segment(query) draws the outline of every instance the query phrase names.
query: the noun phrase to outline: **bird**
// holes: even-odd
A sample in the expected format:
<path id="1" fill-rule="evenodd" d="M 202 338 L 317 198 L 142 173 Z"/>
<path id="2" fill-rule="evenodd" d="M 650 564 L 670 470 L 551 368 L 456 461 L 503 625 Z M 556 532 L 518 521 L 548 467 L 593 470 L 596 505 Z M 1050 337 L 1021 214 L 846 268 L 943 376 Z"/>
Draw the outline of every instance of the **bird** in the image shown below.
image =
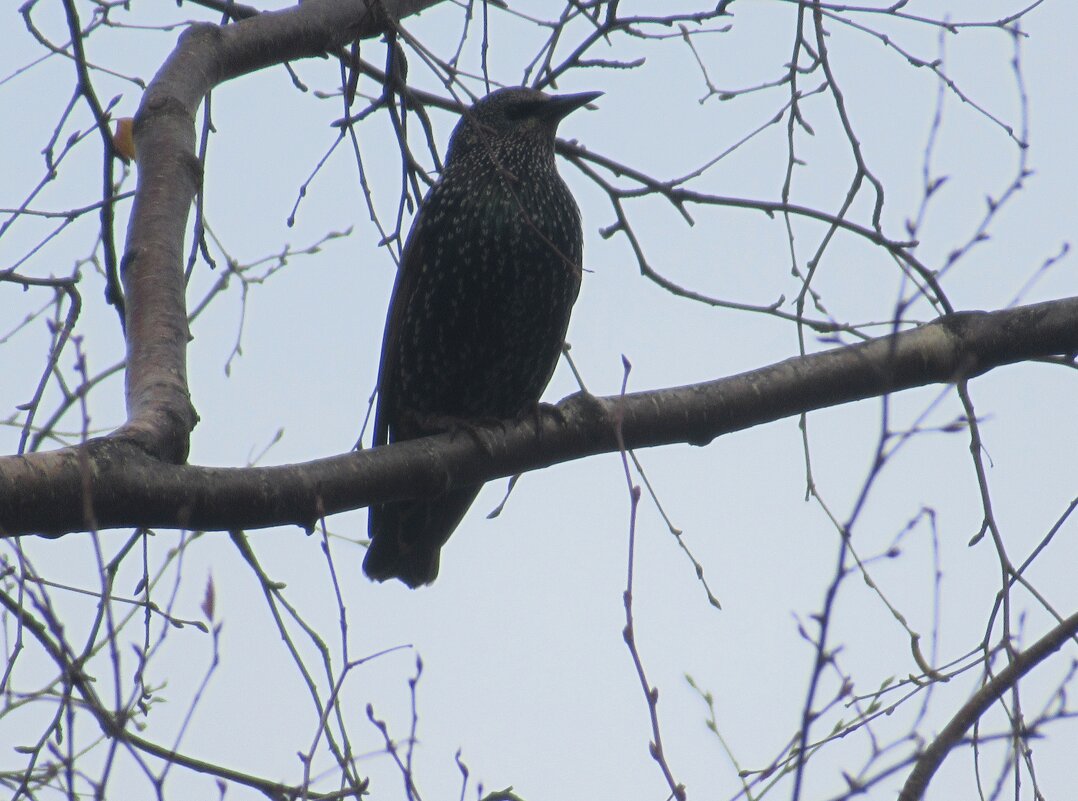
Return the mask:
<path id="1" fill-rule="evenodd" d="M 463 112 L 451 135 L 442 172 L 419 206 L 401 256 L 384 328 L 374 429 L 374 446 L 398 442 L 490 422 L 516 419 L 535 409 L 560 357 L 572 309 L 581 285 L 583 248 L 580 210 L 555 165 L 555 146 L 557 126 L 569 114 L 601 96 L 601 92 L 553 95 L 527 87 L 508 87 L 489 93 Z M 431 583 L 438 575 L 441 550 L 473 502 L 482 484 L 449 489 L 436 497 L 374 504 L 370 507 L 368 529 L 370 543 L 362 566 L 367 576 L 379 582 L 394 578 L 413 588 Z"/>

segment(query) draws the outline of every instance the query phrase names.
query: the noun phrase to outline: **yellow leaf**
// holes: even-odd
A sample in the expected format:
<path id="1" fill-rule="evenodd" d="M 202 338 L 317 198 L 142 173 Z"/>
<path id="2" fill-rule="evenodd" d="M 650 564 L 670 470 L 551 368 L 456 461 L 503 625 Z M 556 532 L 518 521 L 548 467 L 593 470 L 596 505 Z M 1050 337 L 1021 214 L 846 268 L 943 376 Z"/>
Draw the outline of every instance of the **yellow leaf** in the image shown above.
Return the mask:
<path id="1" fill-rule="evenodd" d="M 136 158 L 133 130 L 134 120 L 129 118 L 119 118 L 117 122 L 117 127 L 112 139 L 113 144 L 117 152 L 124 163 L 128 163 Z"/>

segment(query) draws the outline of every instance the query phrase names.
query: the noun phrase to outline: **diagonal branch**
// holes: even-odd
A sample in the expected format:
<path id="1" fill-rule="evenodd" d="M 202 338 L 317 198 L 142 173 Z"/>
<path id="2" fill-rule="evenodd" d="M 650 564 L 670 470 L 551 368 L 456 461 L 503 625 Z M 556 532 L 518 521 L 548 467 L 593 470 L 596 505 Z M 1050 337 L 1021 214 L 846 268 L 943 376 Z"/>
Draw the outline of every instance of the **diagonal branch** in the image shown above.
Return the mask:
<path id="1" fill-rule="evenodd" d="M 921 801 L 929 783 L 947 755 L 988 709 L 1031 670 L 1061 648 L 1066 641 L 1078 634 L 1078 612 L 1060 623 L 1029 648 L 1019 654 L 997 675 L 970 698 L 934 740 L 919 756 L 898 797 L 900 801 Z"/>
<path id="2" fill-rule="evenodd" d="M 143 738 L 131 731 L 125 715 L 110 711 L 95 690 L 93 679 L 83 671 L 83 665 L 68 652 L 63 642 L 54 639 L 44 625 L 6 593 L 0 592 L 0 607 L 19 622 L 49 655 L 63 676 L 81 696 L 84 705 L 94 717 L 103 733 L 133 749 L 172 765 L 178 765 L 194 771 L 257 790 L 270 799 L 298 798 L 301 794 L 312 801 L 335 801 L 357 797 L 348 789 L 330 793 L 314 793 L 304 786 L 293 786 L 265 779 L 220 765 L 186 755 Z"/>
<path id="3" fill-rule="evenodd" d="M 189 435 L 198 419 L 190 400 L 186 374 L 186 346 L 189 336 L 185 304 L 184 239 L 191 204 L 201 180 L 201 167 L 195 155 L 195 115 L 209 90 L 226 81 L 270 65 L 324 54 L 353 40 L 381 35 L 394 21 L 440 1 L 430 0 L 310 0 L 284 11 L 263 13 L 226 26 L 203 24 L 192 25 L 180 37 L 176 47 L 147 88 L 135 118 L 138 181 L 121 274 L 126 300 L 127 367 L 126 382 L 128 421 L 114 435 L 135 444 L 147 453 L 170 462 L 183 462 L 188 452 Z"/>

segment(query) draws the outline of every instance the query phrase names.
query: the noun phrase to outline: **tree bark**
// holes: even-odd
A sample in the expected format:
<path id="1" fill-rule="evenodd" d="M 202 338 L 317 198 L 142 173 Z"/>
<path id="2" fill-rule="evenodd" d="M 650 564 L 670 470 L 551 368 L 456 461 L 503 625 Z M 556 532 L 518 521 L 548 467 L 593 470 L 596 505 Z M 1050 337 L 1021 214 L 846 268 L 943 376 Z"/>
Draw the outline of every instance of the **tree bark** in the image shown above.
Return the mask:
<path id="1" fill-rule="evenodd" d="M 213 468 L 174 464 L 153 457 L 131 442 L 110 436 L 58 451 L 0 458 L 0 536 L 36 533 L 55 535 L 81 530 L 136 526 L 220 530 L 251 529 L 291 523 L 311 528 L 320 517 L 385 501 L 435 495 L 447 490 L 618 449 L 616 425 L 628 449 L 680 443 L 705 445 L 718 436 L 794 415 L 924 385 L 969 379 L 1003 365 L 1049 357 L 1073 359 L 1078 350 L 1078 297 L 994 312 L 958 312 L 921 327 L 863 343 L 787 360 L 743 374 L 699 384 L 602 398 L 575 394 L 538 420 L 526 419 L 500 427 L 480 428 L 475 436 L 447 434 L 291 465 L 251 468 Z"/>
<path id="2" fill-rule="evenodd" d="M 191 401 L 186 375 L 186 351 L 189 338 L 185 297 L 184 242 L 190 208 L 203 176 L 195 151 L 197 110 L 210 90 L 227 80 L 286 61 L 323 55 L 354 40 L 377 36 L 392 28 L 394 21 L 435 4 L 438 0 L 309 0 L 287 10 L 258 14 L 227 25 L 197 24 L 187 29 L 146 90 L 135 118 L 135 146 L 138 164 L 138 180 L 121 271 L 126 307 L 127 370 L 126 374 L 127 422 L 113 436 L 132 442 L 149 455 L 168 462 L 183 463 L 189 450 L 189 436 L 198 418 Z"/>

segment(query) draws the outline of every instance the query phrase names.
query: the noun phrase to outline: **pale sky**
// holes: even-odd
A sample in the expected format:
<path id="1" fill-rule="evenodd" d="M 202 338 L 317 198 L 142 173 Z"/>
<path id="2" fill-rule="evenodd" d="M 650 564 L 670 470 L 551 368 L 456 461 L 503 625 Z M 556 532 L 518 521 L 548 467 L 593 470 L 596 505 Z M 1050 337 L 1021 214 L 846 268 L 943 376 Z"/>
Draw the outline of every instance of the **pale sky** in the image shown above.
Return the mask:
<path id="1" fill-rule="evenodd" d="M 370 583 L 361 573 L 365 510 L 327 520 L 348 617 L 349 658 L 408 645 L 352 670 L 342 690 L 349 731 L 377 799 L 404 797 L 401 778 L 364 710 L 369 702 L 397 740 L 407 738 L 411 714 L 408 681 L 422 656 L 415 773 L 425 799 L 459 797 L 457 753 L 486 791 L 512 786 L 523 799 L 664 799 L 669 790 L 648 752 L 648 709 L 622 635 L 630 503 L 620 457 L 607 455 L 523 476 L 498 519 L 484 519 L 505 495 L 505 480 L 488 484 L 443 553 L 440 578 L 424 590 Z M 352 147 L 343 143 L 309 187 L 292 229 L 286 224 L 300 188 L 334 140 L 341 102 L 298 92 L 282 67 L 231 82 L 213 94 L 214 135 L 206 168 L 206 213 L 215 236 L 240 264 L 307 247 L 331 232 L 352 231 L 249 288 L 244 316 L 238 281 L 194 325 L 188 376 L 201 421 L 192 437 L 192 464 L 243 466 L 282 433 L 260 464 L 303 461 L 347 451 L 359 432 L 373 386 L 393 266 L 363 205 Z M 638 453 L 663 506 L 724 606 L 712 609 L 690 563 L 645 491 L 636 525 L 636 638 L 650 682 L 659 687 L 662 736 L 671 768 L 693 798 L 732 799 L 741 783 L 686 675 L 713 695 L 719 730 L 742 769 L 763 770 L 798 727 L 814 652 L 797 631 L 819 611 L 837 559 L 838 538 L 820 503 L 805 500 L 805 450 L 796 418 L 720 438 L 705 448 L 673 446 Z M 858 554 L 869 560 L 898 542 L 902 556 L 870 563 L 871 575 L 938 668 L 977 647 L 1001 579 L 991 541 L 968 547 L 983 517 L 966 432 L 921 433 L 902 446 L 875 483 L 853 533 Z M 798 355 L 797 331 L 787 320 L 677 299 L 642 277 L 624 236 L 599 236 L 615 220 L 608 199 L 571 164 L 559 164 L 583 211 L 587 271 L 569 334 L 574 359 L 592 393 L 616 394 L 622 381 L 622 354 L 632 363 L 631 391 L 716 379 Z M 196 620 L 208 577 L 216 584 L 221 656 L 180 745 L 190 755 L 294 784 L 318 728 L 311 700 L 278 635 L 256 580 L 225 533 L 208 533 L 185 548 L 174 615 Z M 943 283 L 957 309 L 1004 309 L 1076 232 L 1078 167 L 1075 151 L 1078 6 L 1056 0 L 1028 14 L 1020 61 L 1028 107 L 1030 177 Z M 558 91 L 604 90 L 596 110 L 576 112 L 562 124 L 561 135 L 664 180 L 688 174 L 772 119 L 789 98 L 784 88 L 699 103 L 707 89 L 691 52 L 676 38 L 659 42 L 621 41 L 602 57 L 647 60 L 640 69 L 570 71 Z M 989 195 L 998 199 L 1017 173 L 1019 150 L 1000 124 L 1022 125 L 1009 36 L 995 28 L 967 28 L 945 40 L 943 69 L 971 102 L 946 91 L 929 173 L 946 179 L 928 207 L 916 255 L 934 269 L 975 235 Z M 1034 363 L 1001 369 L 970 384 L 982 425 L 995 512 L 1014 564 L 1024 560 L 1078 492 L 1073 369 Z M 898 240 L 922 201 L 924 154 L 936 108 L 939 79 L 867 33 L 830 22 L 829 54 L 869 167 L 885 186 L 884 231 Z M 783 220 L 727 207 L 693 208 L 694 227 L 663 202 L 631 200 L 626 208 L 655 271 L 707 296 L 790 311 L 798 290 Z M 74 67 L 56 57 L 9 78 L 43 53 L 9 7 L 0 66 L 0 103 L 10 111 L 0 161 L 4 210 L 19 206 L 45 172 L 40 153 L 72 91 Z M 859 694 L 918 671 L 905 633 L 876 593 L 855 574 L 843 583 L 829 641 Z M 795 3 L 734 2 L 730 29 L 695 39 L 714 85 L 729 90 L 776 81 L 792 51 Z M 827 314 L 883 334 L 908 286 L 890 256 L 862 240 L 840 233 L 826 250 L 813 285 Z M 814 480 L 832 515 L 846 521 L 863 486 L 880 433 L 879 399 L 811 414 L 807 421 Z M 340 660 L 339 614 L 318 536 L 277 528 L 248 534 L 265 570 Z M 814 137 L 799 130 L 792 202 L 837 212 L 854 169 L 830 98 L 820 95 L 802 101 Z M 172 631 L 149 667 L 165 703 L 153 707 L 144 736 L 170 746 L 212 657 L 210 638 L 190 627 Z M 786 122 L 770 126 L 689 185 L 702 192 L 777 202 L 787 166 Z M 92 62 L 149 79 L 176 41 L 174 31 L 103 30 L 89 41 Z M 0 345 L 0 408 L 10 411 L 33 395 L 49 339 L 41 318 Z M 99 275 L 85 268 L 81 332 L 91 375 L 122 359 L 122 339 Z M 31 206 L 55 211 L 94 202 L 100 194 L 100 144 L 90 135 Z M 1064 617 L 1078 608 L 1073 521 L 1030 569 L 1029 579 Z M 357 134 L 379 212 L 391 225 L 401 168 L 384 113 Z M 96 586 L 90 537 L 22 541 L 43 576 L 80 587 Z M 831 799 L 869 757 L 861 730 L 813 757 L 802 798 Z M 1040 788 L 1047 798 L 1065 798 L 1076 781 L 1073 722 L 1063 721 L 1034 745 Z M 946 427 L 963 413 L 953 389 L 930 387 L 890 398 L 891 429 Z M 492 9 L 490 74 L 507 83 L 519 81 L 539 41 L 532 29 Z M 65 275 L 94 248 L 96 217 L 89 214 L 18 268 L 29 275 Z M 858 23 L 885 29 L 903 50 L 928 62 L 940 56 L 938 28 L 865 14 Z M 453 53 L 461 10 L 445 3 L 404 26 L 444 57 Z M 976 669 L 932 691 L 920 733 L 932 737 L 976 687 Z M 0 771 L 26 764 L 11 746 L 35 740 L 51 707 L 0 719 Z M 1023 684 L 1023 708 L 1034 718 L 1075 659 L 1073 644 Z M 1022 7 L 1020 2 L 909 3 L 909 14 L 986 21 Z M 1077 294 L 1074 257 L 1066 257 L 1022 293 L 1023 304 Z M 946 761 L 928 798 L 976 797 L 968 749 Z M 0 271 L 12 266 L 58 222 L 22 220 L 0 239 Z M 125 419 L 120 375 L 96 388 L 90 406 L 93 429 L 110 430 Z M 0 338 L 50 297 L 0 283 Z M 1013 620 L 1023 648 L 1049 630 L 1053 620 L 1027 593 L 1016 592 Z M 131 25 L 216 17 L 193 6 L 136 6 Z M 141 93 L 132 83 L 95 72 L 102 101 L 121 93 L 116 115 L 133 115 Z M 873 725 L 881 747 L 893 744 L 922 709 L 917 699 Z M 109 797 L 151 798 L 153 789 L 124 756 Z M 84 597 L 52 591 L 77 642 L 94 611 Z M 177 769 L 165 787 L 177 797 L 213 797 L 213 779 Z M 339 77 L 334 60 L 293 65 L 310 88 L 333 92 Z M 803 269 L 826 230 L 820 224 L 795 220 L 797 264 Z M 563 361 L 544 397 L 553 402 L 578 388 Z M 117 579 L 117 594 L 132 598 L 142 566 L 131 558 Z M 191 306 L 219 276 L 200 261 L 191 284 Z M 162 530 L 149 543 L 154 565 L 184 537 Z M 409 75 L 415 86 L 439 90 L 428 69 L 413 55 Z M 34 14 L 44 29 L 63 40 L 59 6 Z M 853 711 L 835 707 L 812 729 L 816 740 Z M 893 798 L 906 770 L 875 787 L 872 798 Z M 107 559 L 127 540 L 128 531 L 99 537 Z M 455 118 L 431 112 L 443 149 Z M 15 689 L 37 688 L 29 652 Z M 61 138 L 92 123 L 83 103 Z M 999 709 L 985 718 L 984 735 L 1007 730 Z M 867 191 L 850 212 L 863 225 L 872 210 Z M 875 762 L 871 775 L 909 753 L 904 745 Z M 18 427 L 0 427 L 5 454 L 17 447 Z M 827 671 L 817 705 L 832 697 L 839 682 Z M 382 45 L 368 41 L 363 57 L 382 65 Z M 928 322 L 934 312 L 922 301 L 907 316 Z M 466 43 L 464 62 L 478 64 L 480 41 Z M 166 580 L 154 600 L 165 606 L 174 580 Z M 807 332 L 809 351 L 833 346 Z M 228 361 L 243 320 L 242 353 Z M 322 747 L 315 773 L 334 767 Z M 257 795 L 232 785 L 230 801 Z M 540 16 L 554 4 L 520 4 Z M 73 353 L 60 362 L 72 382 Z"/>

